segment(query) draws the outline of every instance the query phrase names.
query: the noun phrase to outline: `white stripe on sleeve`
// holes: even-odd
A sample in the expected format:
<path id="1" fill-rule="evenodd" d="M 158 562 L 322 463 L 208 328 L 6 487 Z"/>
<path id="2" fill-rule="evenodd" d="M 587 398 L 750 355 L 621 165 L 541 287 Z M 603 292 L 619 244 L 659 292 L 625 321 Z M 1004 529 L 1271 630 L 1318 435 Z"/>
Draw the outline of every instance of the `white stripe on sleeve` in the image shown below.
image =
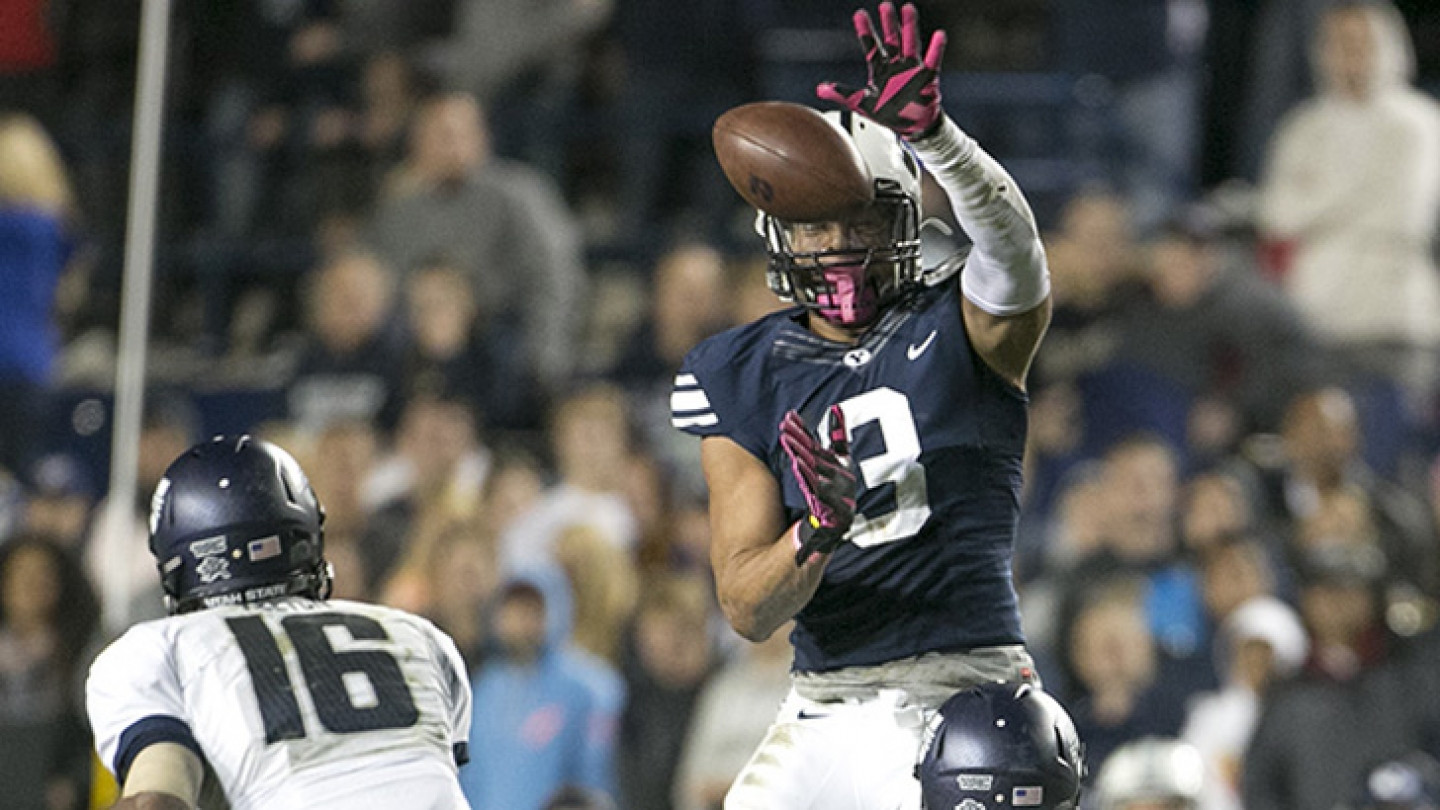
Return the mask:
<path id="1" fill-rule="evenodd" d="M 697 390 L 676 391 L 672 393 L 670 405 L 673 412 L 690 412 L 710 409 L 711 405 L 704 391 L 696 389 Z"/>
<path id="2" fill-rule="evenodd" d="M 698 416 L 682 417 L 672 417 L 672 425 L 677 428 L 696 427 L 703 427 L 715 425 L 719 422 L 718 417 L 712 413 L 706 413 Z"/>

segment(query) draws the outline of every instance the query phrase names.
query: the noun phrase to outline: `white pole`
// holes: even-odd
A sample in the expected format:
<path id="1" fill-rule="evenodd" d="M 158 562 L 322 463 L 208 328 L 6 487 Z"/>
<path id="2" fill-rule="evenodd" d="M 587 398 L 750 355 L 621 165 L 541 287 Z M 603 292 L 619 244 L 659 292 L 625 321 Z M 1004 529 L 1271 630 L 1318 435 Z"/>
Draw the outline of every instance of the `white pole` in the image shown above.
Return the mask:
<path id="1" fill-rule="evenodd" d="M 133 120 L 129 195 L 112 432 L 111 458 L 106 520 L 102 601 L 106 628 L 113 632 L 129 625 L 129 600 L 134 554 L 149 554 L 144 547 L 133 547 L 139 437 L 144 395 L 155 234 L 155 223 L 171 0 L 143 0 L 137 79 Z"/>

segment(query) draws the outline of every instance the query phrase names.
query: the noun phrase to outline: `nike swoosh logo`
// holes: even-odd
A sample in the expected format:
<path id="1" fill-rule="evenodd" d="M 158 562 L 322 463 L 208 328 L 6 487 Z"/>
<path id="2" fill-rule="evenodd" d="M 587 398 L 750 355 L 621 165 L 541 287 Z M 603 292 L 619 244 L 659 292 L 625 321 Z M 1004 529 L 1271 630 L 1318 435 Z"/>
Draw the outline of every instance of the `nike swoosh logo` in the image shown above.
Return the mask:
<path id="1" fill-rule="evenodd" d="M 797 715 L 797 719 L 802 720 L 809 720 L 820 719 L 830 716 L 826 714 L 818 714 L 801 709 Z"/>
<path id="2" fill-rule="evenodd" d="M 912 343 L 907 349 L 907 358 L 912 361 L 916 359 L 926 351 L 936 337 L 937 330 L 932 330 L 925 340 L 917 345 Z"/>

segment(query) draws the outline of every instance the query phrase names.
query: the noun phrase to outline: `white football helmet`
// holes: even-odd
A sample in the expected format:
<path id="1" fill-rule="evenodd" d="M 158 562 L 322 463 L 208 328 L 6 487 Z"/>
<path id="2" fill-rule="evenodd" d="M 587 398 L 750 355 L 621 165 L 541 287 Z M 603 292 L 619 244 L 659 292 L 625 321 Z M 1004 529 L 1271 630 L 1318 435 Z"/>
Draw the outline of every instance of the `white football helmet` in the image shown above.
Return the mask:
<path id="1" fill-rule="evenodd" d="M 1099 810 L 1124 810 L 1133 802 L 1163 803 L 1188 810 L 1197 808 L 1204 781 L 1204 762 L 1201 754 L 1193 745 L 1179 740 L 1149 737 L 1123 745 L 1108 756 L 1102 765 L 1096 781 L 1096 791 Z"/>
<path id="2" fill-rule="evenodd" d="M 762 212 L 757 219 L 757 230 L 766 240 L 770 261 L 767 278 L 771 290 L 784 301 L 800 304 L 843 326 L 864 326 L 875 320 L 883 307 L 920 282 L 920 213 L 921 191 L 920 166 L 910 148 L 893 131 L 848 111 L 827 111 L 823 117 L 855 144 L 870 170 L 875 184 L 875 201 L 860 218 L 873 219 L 877 226 L 889 229 L 883 246 L 802 252 L 795 252 L 791 237 L 796 223 L 784 222 Z"/>

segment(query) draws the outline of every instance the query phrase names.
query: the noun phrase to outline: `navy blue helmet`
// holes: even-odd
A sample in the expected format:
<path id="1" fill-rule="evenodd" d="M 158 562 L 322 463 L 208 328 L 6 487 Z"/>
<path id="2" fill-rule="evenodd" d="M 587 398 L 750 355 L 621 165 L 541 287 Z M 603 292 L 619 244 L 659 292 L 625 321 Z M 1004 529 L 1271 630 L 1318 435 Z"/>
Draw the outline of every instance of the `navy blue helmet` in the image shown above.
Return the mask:
<path id="1" fill-rule="evenodd" d="M 256 602 L 288 595 L 303 595 L 324 600 L 330 593 L 330 569 L 322 554 L 324 511 L 295 458 L 274 444 L 243 436 L 220 436 L 192 447 L 171 464 L 153 494 L 149 521 L 150 549 L 156 559 L 170 613 L 182 613 L 218 605 Z"/>
<path id="2" fill-rule="evenodd" d="M 1035 685 L 990 683 L 959 692 L 944 703 L 927 730 L 923 757 L 916 771 L 922 786 L 922 806 L 928 810 L 994 810 L 1029 807 L 1044 810 L 1072 810 L 1078 805 L 1081 781 L 1084 775 L 1083 753 L 1072 720 L 1059 703 Z"/>

